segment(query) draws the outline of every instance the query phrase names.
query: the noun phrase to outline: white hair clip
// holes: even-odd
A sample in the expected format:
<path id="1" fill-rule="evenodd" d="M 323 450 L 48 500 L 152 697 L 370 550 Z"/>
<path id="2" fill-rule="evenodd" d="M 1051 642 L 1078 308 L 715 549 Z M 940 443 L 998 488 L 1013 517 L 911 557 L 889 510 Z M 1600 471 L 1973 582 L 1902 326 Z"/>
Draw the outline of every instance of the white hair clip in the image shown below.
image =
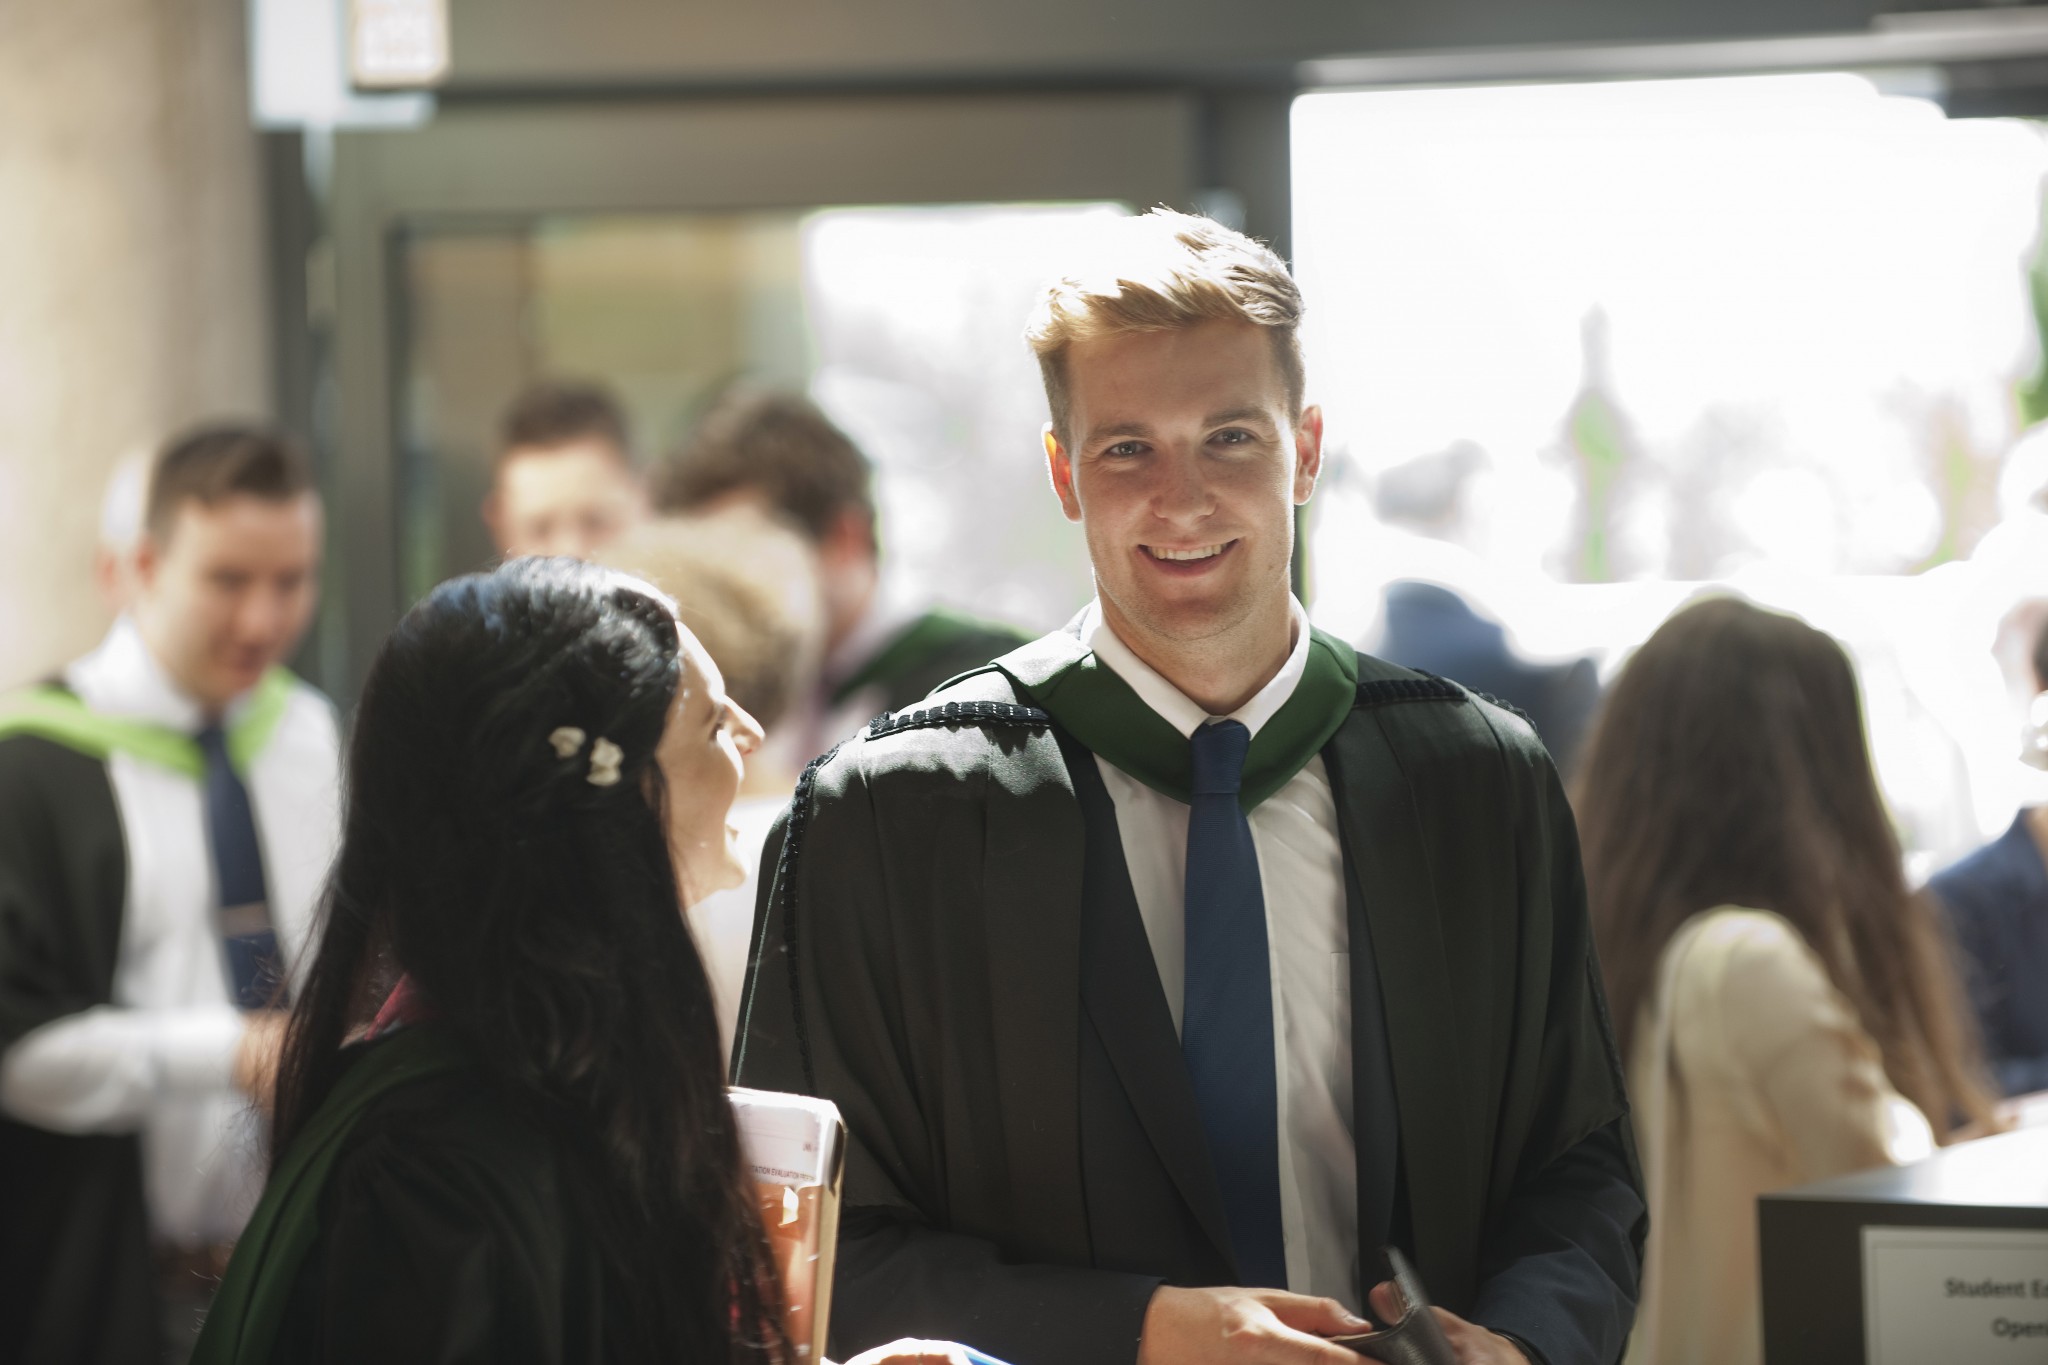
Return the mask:
<path id="1" fill-rule="evenodd" d="M 590 770 L 586 779 L 592 786 L 609 787 L 618 783 L 620 779 L 620 765 L 624 755 L 620 747 L 608 739 L 600 737 L 592 746 L 590 760 Z"/>
<path id="2" fill-rule="evenodd" d="M 609 787 L 618 784 L 624 753 L 620 746 L 606 738 L 600 737 L 591 746 L 589 768 L 585 781 L 596 787 Z M 580 751 L 587 737 L 587 732 L 576 726 L 562 726 L 551 732 L 547 739 L 559 758 L 570 758 Z"/>

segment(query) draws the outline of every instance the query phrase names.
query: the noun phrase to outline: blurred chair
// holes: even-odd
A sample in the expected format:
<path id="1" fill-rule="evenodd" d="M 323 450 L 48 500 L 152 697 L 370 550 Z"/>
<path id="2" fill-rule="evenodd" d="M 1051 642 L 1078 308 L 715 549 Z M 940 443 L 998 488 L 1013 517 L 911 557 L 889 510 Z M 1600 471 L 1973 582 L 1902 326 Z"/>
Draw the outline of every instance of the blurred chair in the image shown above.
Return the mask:
<path id="1" fill-rule="evenodd" d="M 1366 651 L 1400 665 L 1437 674 L 1514 705 L 1528 716 L 1561 772 L 1571 773 L 1600 696 L 1598 677 L 1591 659 L 1581 658 L 1567 663 L 1545 664 L 1522 659 L 1508 642 L 1502 625 L 1485 618 L 1455 592 L 1432 583 L 1406 580 L 1388 585 L 1382 629 Z"/>

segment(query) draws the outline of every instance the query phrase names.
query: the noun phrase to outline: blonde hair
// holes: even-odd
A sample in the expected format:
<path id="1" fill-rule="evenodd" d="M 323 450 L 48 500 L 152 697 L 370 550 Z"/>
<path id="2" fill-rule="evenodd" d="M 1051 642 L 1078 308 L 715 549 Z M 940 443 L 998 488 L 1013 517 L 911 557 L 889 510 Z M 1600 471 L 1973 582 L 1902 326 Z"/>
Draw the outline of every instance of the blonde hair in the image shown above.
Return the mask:
<path id="1" fill-rule="evenodd" d="M 1297 416 L 1304 400 L 1305 374 L 1298 333 L 1303 307 L 1300 293 L 1284 262 L 1267 246 L 1209 219 L 1158 207 L 1141 216 L 1114 220 L 1101 235 L 1099 258 L 1086 269 L 1061 277 L 1045 287 L 1024 334 L 1040 365 L 1055 432 L 1066 440 L 1070 411 L 1065 358 L 1073 342 L 1130 333 L 1174 331 L 1216 320 L 1249 322 L 1268 330 L 1292 410 Z"/>
<path id="2" fill-rule="evenodd" d="M 658 518 L 606 544 L 596 557 L 601 564 L 640 576 L 676 601 L 678 615 L 724 673 L 727 693 L 766 729 L 774 729 L 813 683 L 822 661 L 825 627 L 816 554 L 800 533 L 747 507 L 712 514 Z"/>

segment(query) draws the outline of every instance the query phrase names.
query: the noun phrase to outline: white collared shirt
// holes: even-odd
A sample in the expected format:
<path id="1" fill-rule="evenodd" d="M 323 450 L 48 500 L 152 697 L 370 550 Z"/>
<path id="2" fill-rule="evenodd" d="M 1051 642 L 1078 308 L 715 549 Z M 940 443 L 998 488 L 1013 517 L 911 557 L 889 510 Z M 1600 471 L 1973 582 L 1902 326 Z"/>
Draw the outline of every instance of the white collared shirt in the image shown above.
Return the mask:
<path id="1" fill-rule="evenodd" d="M 111 1002 L 43 1024 L 0 1054 L 0 1111 L 20 1121 L 63 1133 L 141 1133 L 152 1232 L 160 1242 L 194 1245 L 230 1240 L 245 1221 L 261 1185 L 259 1130 L 248 1104 L 231 1083 L 232 1063 L 245 1023 L 232 998 L 216 916 L 217 894 L 200 781 L 117 751 L 106 765 L 124 837 L 127 879 Z M 296 967 L 338 839 L 338 737 L 333 708 L 321 694 L 303 684 L 294 689 L 276 729 L 245 775 L 264 863 L 269 913 L 287 966 Z M 95 650 L 66 669 L 66 684 L 95 712 L 194 732 L 204 723 L 203 708 L 180 691 L 150 653 L 135 625 L 123 617 Z M 231 703 L 223 722 L 231 725 L 249 701 Z"/>
<path id="2" fill-rule="evenodd" d="M 1248 814 L 1265 901 L 1274 1011 L 1282 1213 L 1289 1289 L 1338 1299 L 1355 1312 L 1362 1309 L 1358 1248 L 1347 903 L 1335 804 L 1324 763 L 1316 755 L 1285 785 Z M 1098 765 L 1115 807 L 1126 864 L 1177 1031 L 1183 1012 L 1185 949 L 1184 891 L 1189 806 L 1156 791 L 1099 756 Z M 1311 629 L 1303 607 L 1292 599 L 1293 648 L 1277 674 L 1230 717 L 1212 717 L 1134 653 L 1091 603 L 1080 624 L 1081 640 L 1158 714 L 1186 736 L 1210 720 L 1237 719 L 1255 736 L 1292 694 L 1306 671 Z"/>

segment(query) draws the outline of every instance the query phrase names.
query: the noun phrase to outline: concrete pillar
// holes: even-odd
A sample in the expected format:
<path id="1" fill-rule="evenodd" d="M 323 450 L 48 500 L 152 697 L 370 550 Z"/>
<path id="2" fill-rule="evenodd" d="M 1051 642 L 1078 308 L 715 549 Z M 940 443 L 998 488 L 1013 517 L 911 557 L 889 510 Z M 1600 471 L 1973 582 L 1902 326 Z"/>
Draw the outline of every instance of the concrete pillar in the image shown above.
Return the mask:
<path id="1" fill-rule="evenodd" d="M 108 473 L 125 452 L 154 446 L 179 425 L 210 415 L 264 415 L 269 405 L 258 145 L 248 118 L 243 0 L 0 0 L 0 687 L 36 678 L 92 644 L 109 619 L 89 576 L 98 506 Z"/>

